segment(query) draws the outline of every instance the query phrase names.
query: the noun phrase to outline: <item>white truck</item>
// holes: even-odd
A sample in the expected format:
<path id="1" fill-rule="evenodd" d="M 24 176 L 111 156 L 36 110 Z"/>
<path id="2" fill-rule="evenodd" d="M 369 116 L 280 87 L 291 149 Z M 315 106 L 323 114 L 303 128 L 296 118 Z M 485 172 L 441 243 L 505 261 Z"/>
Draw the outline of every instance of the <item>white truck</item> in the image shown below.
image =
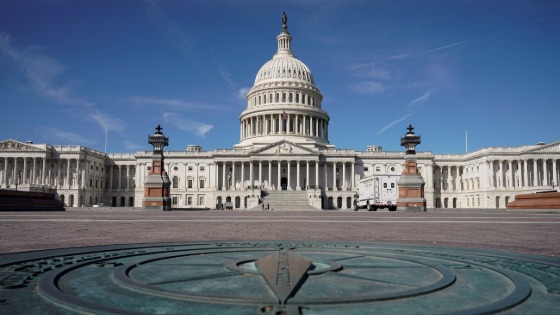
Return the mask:
<path id="1" fill-rule="evenodd" d="M 386 208 L 391 211 L 395 211 L 397 208 L 398 188 L 397 183 L 400 177 L 399 175 L 372 175 L 374 176 L 369 176 L 357 181 L 357 194 L 354 203 L 354 210 L 356 211 L 361 208 L 370 211 L 375 211 L 380 208 Z"/>

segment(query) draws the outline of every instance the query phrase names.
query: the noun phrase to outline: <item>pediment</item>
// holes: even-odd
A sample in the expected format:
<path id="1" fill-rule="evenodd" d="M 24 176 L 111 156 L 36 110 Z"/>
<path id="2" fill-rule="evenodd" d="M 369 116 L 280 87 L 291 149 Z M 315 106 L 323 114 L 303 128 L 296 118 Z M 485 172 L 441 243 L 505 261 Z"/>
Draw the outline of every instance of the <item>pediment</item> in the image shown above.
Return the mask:
<path id="1" fill-rule="evenodd" d="M 306 154 L 317 155 L 318 153 L 312 150 L 290 142 L 288 141 L 280 141 L 253 151 L 253 155 L 299 155 Z"/>
<path id="2" fill-rule="evenodd" d="M 553 143 L 548 144 L 544 145 L 541 145 L 536 148 L 529 150 L 525 153 L 560 153 L 560 142 L 555 142 Z"/>
<path id="3" fill-rule="evenodd" d="M 32 145 L 13 140 L 6 140 L 0 142 L 0 150 L 3 151 L 42 151 L 42 150 Z"/>

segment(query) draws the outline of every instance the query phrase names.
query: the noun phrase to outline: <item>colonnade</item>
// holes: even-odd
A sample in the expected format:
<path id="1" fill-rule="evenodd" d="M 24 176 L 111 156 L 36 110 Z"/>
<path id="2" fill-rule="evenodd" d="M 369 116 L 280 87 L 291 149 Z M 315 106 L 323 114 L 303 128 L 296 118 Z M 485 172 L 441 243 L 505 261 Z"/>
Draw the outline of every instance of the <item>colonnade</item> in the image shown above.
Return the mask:
<path id="1" fill-rule="evenodd" d="M 457 191 L 471 191 L 491 189 L 521 189 L 541 187 L 549 187 L 553 185 L 558 186 L 560 176 L 558 163 L 559 159 L 551 158 L 520 158 L 516 159 L 497 159 L 487 160 L 471 165 L 464 166 L 459 164 L 453 165 L 434 165 L 434 177 L 433 181 L 434 189 L 444 192 Z"/>
<path id="2" fill-rule="evenodd" d="M 109 170 L 109 175 L 108 190 L 123 190 L 134 189 L 138 180 L 136 174 L 137 172 L 136 165 L 112 165 L 108 166 Z M 116 175 L 115 172 L 115 167 L 116 169 Z"/>
<path id="3" fill-rule="evenodd" d="M 328 139 L 328 120 L 323 118 L 310 115 L 287 113 L 273 113 L 246 117 L 241 121 L 240 134 L 240 139 L 242 140 L 250 137 L 259 136 L 287 134 L 292 135 L 309 136 Z"/>
<path id="4" fill-rule="evenodd" d="M 290 190 L 321 189 L 338 191 L 355 189 L 355 162 L 335 161 L 291 160 L 260 160 L 251 162 L 237 161 L 219 161 L 215 163 L 213 183 L 215 190 L 244 190 L 256 188 L 279 190 Z"/>
<path id="5" fill-rule="evenodd" d="M 270 104 L 277 104 L 284 105 L 289 104 L 291 105 L 296 104 L 307 105 L 315 107 L 320 107 L 320 97 L 316 95 L 292 91 L 288 91 L 276 92 L 275 93 L 263 91 L 255 93 L 250 97 L 250 103 L 254 106 Z"/>
<path id="6" fill-rule="evenodd" d="M 0 187 L 6 188 L 18 185 L 46 185 L 46 176 L 47 160 L 43 157 L 4 157 L 0 159 L 1 168 L 0 166 Z"/>

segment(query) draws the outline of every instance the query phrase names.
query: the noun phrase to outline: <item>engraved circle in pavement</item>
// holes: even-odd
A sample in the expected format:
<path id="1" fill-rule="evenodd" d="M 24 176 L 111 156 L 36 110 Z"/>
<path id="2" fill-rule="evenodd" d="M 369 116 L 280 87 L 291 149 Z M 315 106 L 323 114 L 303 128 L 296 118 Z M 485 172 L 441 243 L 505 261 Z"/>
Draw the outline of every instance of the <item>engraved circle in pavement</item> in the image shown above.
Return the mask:
<path id="1" fill-rule="evenodd" d="M 205 305 L 210 308 L 220 305 L 241 306 L 261 310 L 259 314 L 267 314 L 267 308 L 284 310 L 288 307 L 300 307 L 297 312 L 285 312 L 285 314 L 304 314 L 303 308 L 339 307 L 341 312 L 350 307 L 373 307 L 373 302 L 394 303 L 389 305 L 413 305 L 419 301 L 429 301 L 449 314 L 466 312 L 472 314 L 494 312 L 512 307 L 524 301 L 531 293 L 531 288 L 527 281 L 514 273 L 496 267 L 448 258 L 428 257 L 404 251 L 348 248 L 314 248 L 294 246 L 288 249 L 255 246 L 234 248 L 221 248 L 213 246 L 191 249 L 179 246 L 132 254 L 88 261 L 53 270 L 38 281 L 38 292 L 44 299 L 71 309 L 103 311 L 111 313 L 149 313 L 153 311 L 132 311 L 138 302 L 133 300 L 162 301 L 170 305 Z M 301 261 L 306 268 L 299 274 L 294 274 L 290 260 L 282 268 L 281 261 L 287 258 Z M 267 278 L 266 273 L 286 278 L 275 288 L 274 279 Z M 448 302 L 463 299 L 465 294 L 470 299 L 468 304 Z M 278 268 L 273 270 L 263 270 L 264 266 L 272 266 L 278 261 Z M 274 262 L 268 265 L 259 263 L 266 260 Z"/>

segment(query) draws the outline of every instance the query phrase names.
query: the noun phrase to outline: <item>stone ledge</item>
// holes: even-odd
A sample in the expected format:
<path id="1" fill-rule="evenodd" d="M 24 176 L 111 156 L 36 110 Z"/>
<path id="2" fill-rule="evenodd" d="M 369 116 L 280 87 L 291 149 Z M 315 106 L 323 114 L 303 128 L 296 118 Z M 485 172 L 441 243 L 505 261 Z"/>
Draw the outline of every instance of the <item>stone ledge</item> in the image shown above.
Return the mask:
<path id="1" fill-rule="evenodd" d="M 507 204 L 506 207 L 508 209 L 560 209 L 560 192 L 546 192 L 542 193 L 526 194 L 516 195 L 515 200 Z"/>

